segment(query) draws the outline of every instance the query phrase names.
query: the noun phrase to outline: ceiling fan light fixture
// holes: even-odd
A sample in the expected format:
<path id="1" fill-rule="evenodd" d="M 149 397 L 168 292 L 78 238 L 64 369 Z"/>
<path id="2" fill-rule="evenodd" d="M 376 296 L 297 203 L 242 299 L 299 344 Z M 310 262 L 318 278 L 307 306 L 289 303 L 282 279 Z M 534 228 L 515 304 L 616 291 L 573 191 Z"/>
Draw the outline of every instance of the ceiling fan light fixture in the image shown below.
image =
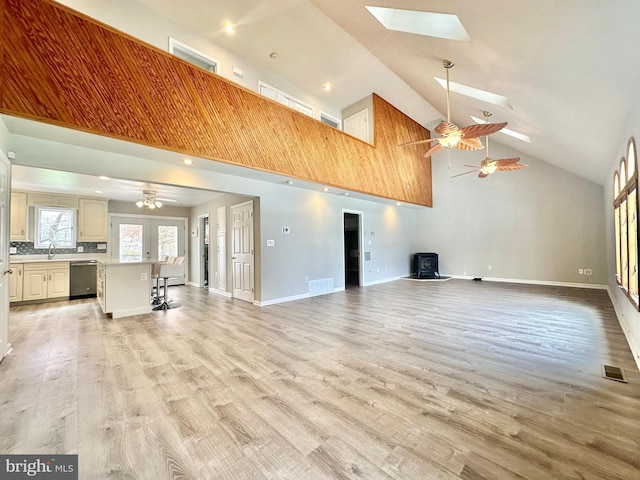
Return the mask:
<path id="1" fill-rule="evenodd" d="M 156 191 L 144 190 L 143 194 L 145 198 L 136 202 L 136 206 L 139 208 L 146 208 L 152 210 L 156 208 L 161 208 L 164 204 L 156 199 Z"/>
<path id="2" fill-rule="evenodd" d="M 438 139 L 439 144 L 446 148 L 452 148 L 460 142 L 461 136 L 459 135 L 450 135 L 448 136 L 444 136 Z"/>

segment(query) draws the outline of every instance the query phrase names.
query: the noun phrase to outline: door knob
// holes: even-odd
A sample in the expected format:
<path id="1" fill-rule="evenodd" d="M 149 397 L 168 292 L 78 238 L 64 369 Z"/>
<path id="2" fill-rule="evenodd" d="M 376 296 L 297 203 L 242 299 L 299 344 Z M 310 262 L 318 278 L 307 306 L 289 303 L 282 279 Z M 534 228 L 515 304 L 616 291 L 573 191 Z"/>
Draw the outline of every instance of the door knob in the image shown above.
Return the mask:
<path id="1" fill-rule="evenodd" d="M 4 271 L 3 274 L 12 274 L 13 272 L 13 271 L 10 267 L 10 269 Z"/>

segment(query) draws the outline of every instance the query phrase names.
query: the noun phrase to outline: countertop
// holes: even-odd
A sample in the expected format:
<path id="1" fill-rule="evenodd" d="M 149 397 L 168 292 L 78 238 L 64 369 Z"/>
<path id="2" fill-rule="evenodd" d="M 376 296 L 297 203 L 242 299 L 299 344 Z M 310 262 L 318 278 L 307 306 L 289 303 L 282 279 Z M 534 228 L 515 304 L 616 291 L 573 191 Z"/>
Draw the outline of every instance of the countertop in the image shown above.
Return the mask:
<path id="1" fill-rule="evenodd" d="M 47 254 L 39 255 L 10 255 L 10 263 L 17 264 L 21 263 L 50 262 L 60 262 L 96 260 L 100 262 L 107 260 L 106 254 L 97 253 L 95 254 L 57 254 L 53 259 L 49 260 Z"/>
<path id="2" fill-rule="evenodd" d="M 122 266 L 129 265 L 134 265 L 149 264 L 158 263 L 158 261 L 151 259 L 147 259 L 139 261 L 131 262 L 120 261 L 119 259 L 101 259 L 97 261 L 105 266 L 122 265 Z"/>

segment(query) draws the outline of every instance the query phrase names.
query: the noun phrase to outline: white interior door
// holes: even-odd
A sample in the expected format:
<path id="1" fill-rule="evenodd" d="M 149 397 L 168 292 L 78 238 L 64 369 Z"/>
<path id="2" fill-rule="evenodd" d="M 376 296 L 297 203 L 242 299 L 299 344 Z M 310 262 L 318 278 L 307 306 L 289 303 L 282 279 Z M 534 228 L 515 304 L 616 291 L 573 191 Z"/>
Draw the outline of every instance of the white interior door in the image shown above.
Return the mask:
<path id="1" fill-rule="evenodd" d="M 9 282 L 9 220 L 10 190 L 10 181 L 11 165 L 7 157 L 0 150 L 0 274 L 0 360 L 6 356 L 10 349 L 8 326 L 9 308 L 9 290 L 8 286 Z"/>
<path id="2" fill-rule="evenodd" d="M 343 122 L 343 131 L 370 144 L 368 120 L 368 109 L 365 109 L 347 118 Z"/>
<path id="3" fill-rule="evenodd" d="M 231 207 L 232 223 L 232 269 L 233 297 L 250 302 L 254 302 L 254 249 L 253 202 L 250 201 L 245 203 Z"/>
<path id="4" fill-rule="evenodd" d="M 186 256 L 186 219 L 153 218 L 138 216 L 111 216 L 111 257 L 122 262 L 136 262 L 150 259 L 155 260 L 163 256 Z M 170 280 L 170 285 L 185 284 L 185 276 Z"/>

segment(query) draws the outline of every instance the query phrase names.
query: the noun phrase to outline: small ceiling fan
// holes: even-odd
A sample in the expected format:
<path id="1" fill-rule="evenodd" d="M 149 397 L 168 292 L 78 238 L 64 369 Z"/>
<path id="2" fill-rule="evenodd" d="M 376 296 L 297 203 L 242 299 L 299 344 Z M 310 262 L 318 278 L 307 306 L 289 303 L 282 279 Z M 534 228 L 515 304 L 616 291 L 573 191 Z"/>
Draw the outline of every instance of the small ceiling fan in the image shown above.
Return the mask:
<path id="1" fill-rule="evenodd" d="M 464 165 L 467 167 L 474 169 L 454 176 L 452 178 L 479 171 L 479 178 L 485 178 L 497 171 L 507 171 L 518 170 L 528 166 L 528 165 L 520 163 L 520 157 L 517 157 L 495 160 L 489 157 L 489 139 L 487 135 L 485 143 L 486 145 L 486 155 L 485 159 L 481 161 L 480 166 Z M 485 119 L 485 125 L 488 125 L 488 119 L 492 114 L 486 111 L 483 112 Z"/>
<path id="2" fill-rule="evenodd" d="M 487 136 L 497 132 L 506 126 L 507 122 L 492 124 L 487 123 L 483 124 L 475 124 L 459 129 L 455 124 L 451 123 L 450 116 L 450 100 L 449 77 L 449 71 L 455 64 L 448 60 L 443 60 L 443 65 L 446 72 L 446 84 L 447 120 L 442 122 L 434 129 L 441 137 L 405 143 L 399 146 L 415 145 L 425 143 L 438 142 L 425 153 L 423 157 L 428 157 L 443 148 L 456 148 L 462 150 L 478 150 L 483 148 L 482 144 L 478 137 L 483 136 Z"/>

